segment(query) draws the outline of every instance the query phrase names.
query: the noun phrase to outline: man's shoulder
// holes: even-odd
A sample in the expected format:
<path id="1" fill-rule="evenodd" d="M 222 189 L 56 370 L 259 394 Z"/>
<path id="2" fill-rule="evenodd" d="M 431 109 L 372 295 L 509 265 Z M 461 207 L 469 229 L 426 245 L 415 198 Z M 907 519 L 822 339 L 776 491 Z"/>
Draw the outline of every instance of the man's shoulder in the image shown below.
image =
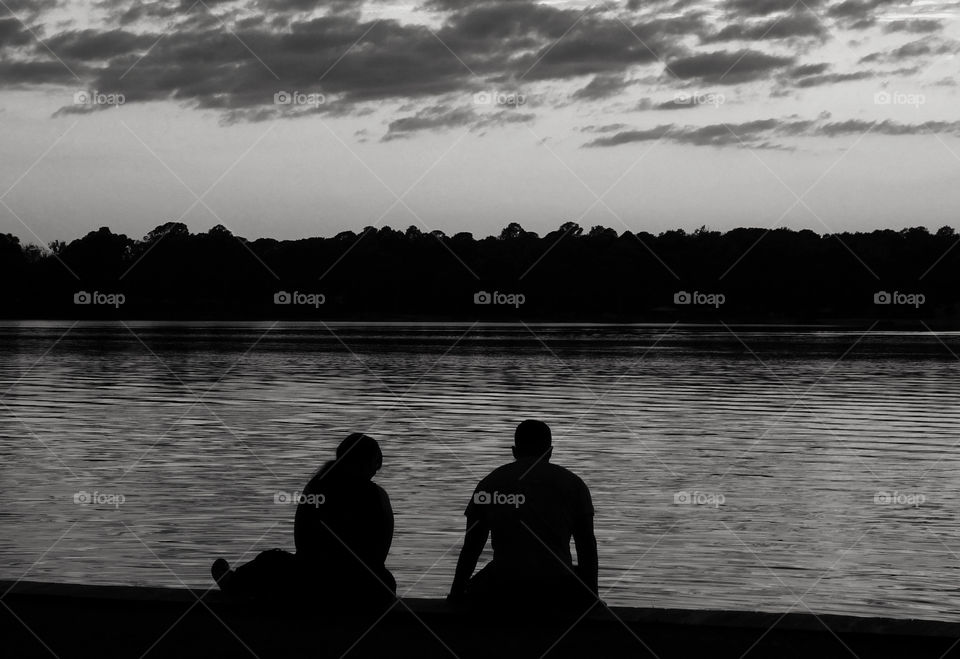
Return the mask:
<path id="1" fill-rule="evenodd" d="M 583 479 L 565 467 L 551 463 L 554 471 L 552 477 L 564 486 L 577 491 L 590 491 Z"/>
<path id="2" fill-rule="evenodd" d="M 497 482 L 509 479 L 514 479 L 523 472 L 517 470 L 518 462 L 511 462 L 502 465 L 494 469 L 480 480 L 479 487 L 492 482 Z"/>
<path id="3" fill-rule="evenodd" d="M 518 460 L 498 467 L 481 480 L 481 485 L 509 480 L 517 480 L 528 475 L 534 475 L 540 479 L 546 479 L 550 481 L 563 484 L 571 487 L 586 488 L 584 481 L 572 471 L 560 465 L 547 461 L 531 462 L 522 460 Z"/>
<path id="4" fill-rule="evenodd" d="M 545 463 L 544 468 L 546 472 L 550 474 L 551 477 L 574 484 L 585 486 L 584 482 L 579 476 L 569 469 L 560 465 L 553 463 Z"/>

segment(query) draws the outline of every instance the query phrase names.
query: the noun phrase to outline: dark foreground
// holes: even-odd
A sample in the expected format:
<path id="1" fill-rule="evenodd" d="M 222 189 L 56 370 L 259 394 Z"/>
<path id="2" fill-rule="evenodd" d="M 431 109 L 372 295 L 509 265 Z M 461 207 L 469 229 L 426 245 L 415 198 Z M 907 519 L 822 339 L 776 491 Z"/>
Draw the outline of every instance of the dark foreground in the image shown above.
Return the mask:
<path id="1" fill-rule="evenodd" d="M 531 619 L 529 612 L 506 606 L 499 612 L 458 612 L 439 600 L 404 599 L 386 613 L 362 617 L 277 604 L 254 609 L 225 601 L 219 594 L 177 589 L 0 582 L 0 657 L 341 657 L 497 657 L 506 656 L 609 657 L 700 657 L 925 657 L 960 656 L 960 623 L 821 615 L 651 609 L 612 607 L 583 617 Z"/>

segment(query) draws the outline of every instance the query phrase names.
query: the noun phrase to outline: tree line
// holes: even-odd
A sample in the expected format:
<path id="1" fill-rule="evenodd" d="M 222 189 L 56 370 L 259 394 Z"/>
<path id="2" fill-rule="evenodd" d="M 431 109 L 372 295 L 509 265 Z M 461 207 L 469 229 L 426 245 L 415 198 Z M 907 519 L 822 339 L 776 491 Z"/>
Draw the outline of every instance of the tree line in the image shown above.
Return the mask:
<path id="1" fill-rule="evenodd" d="M 932 233 L 924 227 L 821 235 L 809 230 L 739 228 L 723 232 L 706 229 L 635 233 L 596 226 L 587 231 L 571 221 L 542 236 L 511 222 L 499 235 L 477 238 L 468 233 L 423 232 L 412 226 L 405 231 L 385 227 L 296 240 L 246 239 L 219 225 L 204 233 L 191 233 L 184 224 L 170 222 L 137 239 L 102 228 L 68 243 L 57 241 L 46 247 L 23 243 L 13 235 L 0 233 L 0 303 L 5 318 L 307 319 L 340 320 L 500 320 L 594 322 L 767 322 L 771 323 L 904 321 L 949 324 L 960 319 L 960 236 L 947 225 Z"/>

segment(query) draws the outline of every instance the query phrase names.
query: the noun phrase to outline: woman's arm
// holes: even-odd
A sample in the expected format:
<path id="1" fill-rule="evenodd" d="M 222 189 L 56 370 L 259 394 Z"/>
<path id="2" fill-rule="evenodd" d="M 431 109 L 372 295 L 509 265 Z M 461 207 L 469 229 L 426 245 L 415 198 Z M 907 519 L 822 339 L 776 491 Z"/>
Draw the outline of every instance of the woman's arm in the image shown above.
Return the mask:
<path id="1" fill-rule="evenodd" d="M 385 490 L 381 487 L 377 486 L 380 494 L 382 511 L 384 518 L 382 542 L 382 554 L 384 563 L 391 547 L 395 526 L 394 515 L 389 497 Z"/>

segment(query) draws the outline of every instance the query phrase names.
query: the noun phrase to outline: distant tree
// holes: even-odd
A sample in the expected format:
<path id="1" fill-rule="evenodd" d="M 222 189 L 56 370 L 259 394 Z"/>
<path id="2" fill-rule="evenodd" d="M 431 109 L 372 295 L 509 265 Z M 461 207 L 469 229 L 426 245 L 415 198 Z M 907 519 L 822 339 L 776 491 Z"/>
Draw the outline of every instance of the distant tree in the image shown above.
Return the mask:
<path id="1" fill-rule="evenodd" d="M 522 317 L 563 320 L 744 321 L 787 322 L 858 318 L 960 323 L 960 249 L 951 249 L 958 236 L 953 227 L 942 227 L 933 235 L 923 227 L 829 234 L 768 227 L 737 228 L 721 233 L 702 226 L 690 233 L 677 229 L 654 234 L 592 226 L 587 233 L 572 221 L 540 237 L 513 221 L 500 231 L 479 239 L 464 231 L 449 238 L 441 231 L 365 227 L 362 236 L 347 230 L 334 236 L 284 240 L 263 237 L 247 243 L 219 224 L 205 233 L 191 234 L 183 223 L 167 222 L 136 241 L 103 227 L 67 244 L 56 240 L 49 248 L 21 242 L 16 236 L 0 233 L 0 313 L 10 317 L 74 317 L 118 312 L 96 308 L 77 309 L 71 299 L 76 290 L 123 291 L 129 302 L 120 312 L 155 317 L 216 318 L 279 317 L 374 319 L 413 318 L 475 319 L 518 318 L 514 310 L 470 304 L 476 290 L 522 291 L 528 300 Z M 721 309 L 672 305 L 677 290 L 723 292 L 727 301 Z M 328 302 L 323 308 L 273 305 L 277 290 L 322 291 Z M 923 291 L 928 301 L 919 308 L 893 304 L 879 309 L 872 301 L 876 290 Z"/>
<path id="2" fill-rule="evenodd" d="M 232 238 L 233 236 L 232 232 L 227 228 L 221 224 L 218 224 L 212 227 L 208 233 L 209 236 L 215 238 Z"/>
<path id="3" fill-rule="evenodd" d="M 618 236 L 616 230 L 598 225 L 596 225 L 589 230 L 588 237 L 595 239 L 601 238 L 604 239 L 616 239 Z"/>
<path id="4" fill-rule="evenodd" d="M 516 222 L 511 222 L 502 230 L 499 236 L 500 240 L 514 240 L 523 237 L 526 233 L 520 224 Z"/>
<path id="5" fill-rule="evenodd" d="M 189 237 L 190 233 L 188 227 L 184 224 L 180 222 L 167 222 L 157 227 L 148 233 L 144 238 L 142 242 L 148 243 L 152 243 L 166 237 Z"/>

